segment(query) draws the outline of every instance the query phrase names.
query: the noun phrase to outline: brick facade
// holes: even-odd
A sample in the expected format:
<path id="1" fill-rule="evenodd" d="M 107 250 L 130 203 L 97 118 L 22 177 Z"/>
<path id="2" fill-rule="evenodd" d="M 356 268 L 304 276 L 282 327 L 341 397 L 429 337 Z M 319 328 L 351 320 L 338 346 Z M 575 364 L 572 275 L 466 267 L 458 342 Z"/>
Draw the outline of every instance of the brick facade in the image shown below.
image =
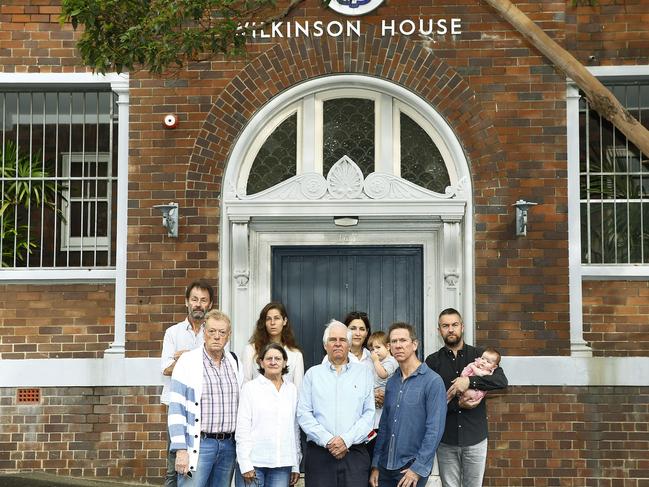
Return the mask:
<path id="1" fill-rule="evenodd" d="M 594 356 L 649 356 L 649 300 L 649 283 L 645 281 L 587 281 L 583 282 L 584 324 L 584 338 L 592 346 Z"/>
<path id="2" fill-rule="evenodd" d="M 102 284 L 59 284 L 55 285 L 17 284 L 1 284 L 0 289 L 0 352 L 2 359 L 84 358 L 100 358 L 113 340 L 114 306 L 114 285 Z"/>
<path id="3" fill-rule="evenodd" d="M 512 387 L 505 393 L 488 396 L 491 428 L 485 486 L 644 487 L 649 481 L 649 432 L 649 390 L 635 387 Z M 164 407 L 159 404 L 159 387 L 71 388 L 62 396 L 57 388 L 43 388 L 40 406 L 15 405 L 15 389 L 0 388 L 0 470 L 34 470 L 67 475 L 113 477 L 160 485 L 165 466 Z"/>
<path id="4" fill-rule="evenodd" d="M 129 193 L 127 296 L 127 357 L 158 357 L 165 327 L 184 319 L 183 290 L 188 281 L 202 277 L 218 283 L 221 180 L 234 143 L 253 114 L 274 96 L 300 82 L 335 73 L 357 73 L 393 81 L 425 99 L 444 117 L 460 139 L 471 168 L 474 204 L 476 339 L 479 344 L 497 346 L 505 355 L 569 355 L 569 318 L 565 78 L 484 2 L 459 0 L 410 2 L 394 0 L 362 19 L 363 35 L 350 38 L 306 38 L 253 42 L 247 58 L 196 64 L 170 77 L 155 78 L 142 71 L 130 75 Z M 624 387 L 512 387 L 507 393 L 490 397 L 491 437 L 486 486 L 649 486 L 648 389 Z M 164 412 L 155 387 L 44 388 L 40 406 L 16 406 L 14 388 L 0 388 L 0 470 L 42 470 L 66 475 L 112 477 L 159 484 L 164 466 Z M 3 359 L 56 358 L 99 358 L 113 339 L 114 285 L 102 284 L 10 284 L 0 284 L 0 354 Z M 585 64 L 649 64 L 649 4 L 643 0 L 599 0 L 595 6 L 572 7 L 570 0 L 514 3 Z M 75 32 L 58 23 L 59 1 L 16 0 L 0 7 L 0 72 L 84 72 L 74 51 Z M 584 336 L 598 356 L 647 356 L 647 283 L 635 281 L 584 281 Z M 381 19 L 461 16 L 464 34 L 456 36 L 381 38 L 377 27 Z M 176 200 L 181 205 L 180 238 L 167 238 L 154 205 Z M 530 232 L 525 239 L 514 238 L 512 203 L 521 198 L 540 203 L 530 213 Z M 315 0 L 307 0 L 291 13 L 291 19 L 341 20 Z M 165 113 L 177 113 L 181 125 L 173 131 L 161 128 Z"/>
<path id="5" fill-rule="evenodd" d="M 57 388 L 42 388 L 40 405 L 16 405 L 14 388 L 0 388 L 0 469 L 7 471 L 20 470 L 31 470 L 73 476 L 118 478 L 157 484 L 166 465 L 166 411 L 159 401 L 160 387 L 126 387 L 98 388 L 85 387 L 81 388 L 67 388 L 64 394 Z"/>

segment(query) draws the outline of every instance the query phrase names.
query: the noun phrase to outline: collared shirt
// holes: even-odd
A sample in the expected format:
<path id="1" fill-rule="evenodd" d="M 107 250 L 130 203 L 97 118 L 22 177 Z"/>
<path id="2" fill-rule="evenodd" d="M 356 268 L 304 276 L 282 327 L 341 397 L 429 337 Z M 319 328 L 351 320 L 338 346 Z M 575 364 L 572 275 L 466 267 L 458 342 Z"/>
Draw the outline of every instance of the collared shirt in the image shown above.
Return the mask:
<path id="1" fill-rule="evenodd" d="M 428 477 L 432 469 L 434 456 L 443 433 L 446 414 L 446 391 L 442 378 L 423 363 L 404 381 L 400 368 L 388 381 L 386 387 L 384 405 L 371 466 L 380 466 L 389 470 L 395 470 L 407 467 L 422 477 Z"/>
<path id="2" fill-rule="evenodd" d="M 262 375 L 258 375 L 255 379 L 244 384 L 241 393 L 237 417 L 236 438 L 237 461 L 243 474 L 257 467 L 273 468 L 291 466 L 293 472 L 299 472 L 300 454 L 300 435 L 296 418 L 297 396 L 297 388 L 293 383 L 284 379 L 279 391 L 272 382 Z"/>
<path id="3" fill-rule="evenodd" d="M 218 366 L 211 358 L 203 348 L 203 382 L 201 400 L 201 427 L 203 432 L 212 433 L 233 433 L 236 427 L 237 409 L 239 398 L 239 386 L 235 372 L 227 359 L 222 358 Z"/>
<path id="4" fill-rule="evenodd" d="M 309 440 L 323 447 L 335 436 L 341 436 L 347 446 L 364 443 L 372 429 L 375 410 L 373 388 L 373 377 L 368 367 L 357 363 L 348 363 L 342 367 L 339 374 L 331 363 L 315 365 L 307 371 L 300 392 L 297 413 L 299 423 Z"/>
<path id="5" fill-rule="evenodd" d="M 474 409 L 460 409 L 457 398 L 453 398 L 448 406 L 445 431 L 441 442 L 455 446 L 471 446 L 479 443 L 488 437 L 488 427 L 486 409 L 486 401 L 481 401 Z M 465 344 L 463 348 L 457 352 L 457 356 L 446 346 L 426 358 L 426 364 L 441 376 L 447 390 L 451 385 L 452 381 L 461 375 L 462 370 L 470 363 L 482 355 L 483 351 L 472 346 Z M 498 367 L 491 375 L 482 377 L 476 376 L 470 377 L 470 389 L 475 389 L 487 391 L 505 388 L 508 382 L 502 369 Z"/>
<path id="6" fill-rule="evenodd" d="M 174 354 L 181 350 L 192 350 L 202 346 L 204 342 L 203 328 L 202 325 L 198 333 L 194 333 L 191 323 L 186 319 L 168 328 L 165 332 L 162 349 L 160 367 L 161 365 L 161 373 L 174 363 Z M 163 374 L 162 377 L 163 388 L 160 401 L 164 404 L 169 404 L 169 390 L 171 378 Z"/>

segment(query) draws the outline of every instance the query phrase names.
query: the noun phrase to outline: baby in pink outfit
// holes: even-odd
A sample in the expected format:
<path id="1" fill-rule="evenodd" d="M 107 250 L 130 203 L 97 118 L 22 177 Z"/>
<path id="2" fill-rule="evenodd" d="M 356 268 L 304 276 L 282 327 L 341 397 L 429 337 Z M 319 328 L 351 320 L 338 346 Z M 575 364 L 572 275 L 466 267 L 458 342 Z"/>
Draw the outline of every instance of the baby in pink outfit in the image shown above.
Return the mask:
<path id="1" fill-rule="evenodd" d="M 461 377 L 482 376 L 491 375 L 495 369 L 499 366 L 501 356 L 499 352 L 493 348 L 489 347 L 484 350 L 481 357 L 477 358 L 474 362 L 466 366 L 461 373 Z M 486 396 L 486 391 L 474 389 L 468 389 L 459 397 L 459 407 L 474 407 Z"/>

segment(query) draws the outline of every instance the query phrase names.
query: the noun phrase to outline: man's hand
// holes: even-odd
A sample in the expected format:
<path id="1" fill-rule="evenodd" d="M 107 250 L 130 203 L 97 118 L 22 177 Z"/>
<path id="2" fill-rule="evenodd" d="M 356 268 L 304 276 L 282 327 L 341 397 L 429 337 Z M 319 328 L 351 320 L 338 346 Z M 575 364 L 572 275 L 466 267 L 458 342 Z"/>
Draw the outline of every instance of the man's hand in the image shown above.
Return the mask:
<path id="1" fill-rule="evenodd" d="M 172 358 L 173 358 L 173 362 L 163 371 L 163 375 L 167 376 L 171 376 L 177 361 L 181 355 L 190 350 L 182 350 L 175 352 Z"/>
<path id="2" fill-rule="evenodd" d="M 459 396 L 469 388 L 470 382 L 469 377 L 458 377 L 452 381 L 452 385 L 447 392 L 447 400 L 451 400 L 454 396 Z"/>
<path id="3" fill-rule="evenodd" d="M 459 407 L 463 409 L 472 409 L 476 407 L 481 401 L 481 399 L 474 399 L 468 398 L 464 395 L 459 398 L 460 399 L 458 403 Z"/>
<path id="4" fill-rule="evenodd" d="M 329 441 L 326 446 L 328 450 L 336 459 L 340 460 L 345 456 L 348 451 L 348 449 L 344 441 L 340 436 L 336 436 Z"/>
<path id="5" fill-rule="evenodd" d="M 371 487 L 378 487 L 379 472 L 377 467 L 372 467 L 369 479 L 369 483 Z"/>
<path id="6" fill-rule="evenodd" d="M 410 469 L 408 469 L 401 471 L 404 475 L 398 483 L 396 487 L 415 487 L 420 478 L 418 474 L 414 472 Z"/>
<path id="7" fill-rule="evenodd" d="M 186 475 L 189 471 L 189 458 L 187 450 L 177 450 L 176 455 L 175 468 L 176 472 L 182 475 Z"/>
<path id="8" fill-rule="evenodd" d="M 256 477 L 256 473 L 254 469 L 253 470 L 246 472 L 242 474 L 244 481 L 247 484 L 251 484 L 255 478 Z"/>
<path id="9" fill-rule="evenodd" d="M 290 481 L 289 485 L 291 486 L 296 485 L 300 477 L 300 473 L 298 472 L 292 472 L 291 474 Z"/>
<path id="10" fill-rule="evenodd" d="M 383 405 L 385 392 L 384 389 L 378 388 L 377 387 L 374 391 L 375 401 L 375 406 L 380 409 Z"/>

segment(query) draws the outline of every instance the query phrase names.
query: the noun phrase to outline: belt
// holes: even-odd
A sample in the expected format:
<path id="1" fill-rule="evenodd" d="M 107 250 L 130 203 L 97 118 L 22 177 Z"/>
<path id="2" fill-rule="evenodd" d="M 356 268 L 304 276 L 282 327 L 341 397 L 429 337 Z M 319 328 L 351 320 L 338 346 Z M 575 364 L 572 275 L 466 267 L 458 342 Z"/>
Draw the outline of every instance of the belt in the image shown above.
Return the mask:
<path id="1" fill-rule="evenodd" d="M 228 433 L 215 433 L 201 432 L 201 437 L 203 438 L 207 438 L 219 440 L 223 440 L 227 439 L 234 438 L 234 432 Z"/>

